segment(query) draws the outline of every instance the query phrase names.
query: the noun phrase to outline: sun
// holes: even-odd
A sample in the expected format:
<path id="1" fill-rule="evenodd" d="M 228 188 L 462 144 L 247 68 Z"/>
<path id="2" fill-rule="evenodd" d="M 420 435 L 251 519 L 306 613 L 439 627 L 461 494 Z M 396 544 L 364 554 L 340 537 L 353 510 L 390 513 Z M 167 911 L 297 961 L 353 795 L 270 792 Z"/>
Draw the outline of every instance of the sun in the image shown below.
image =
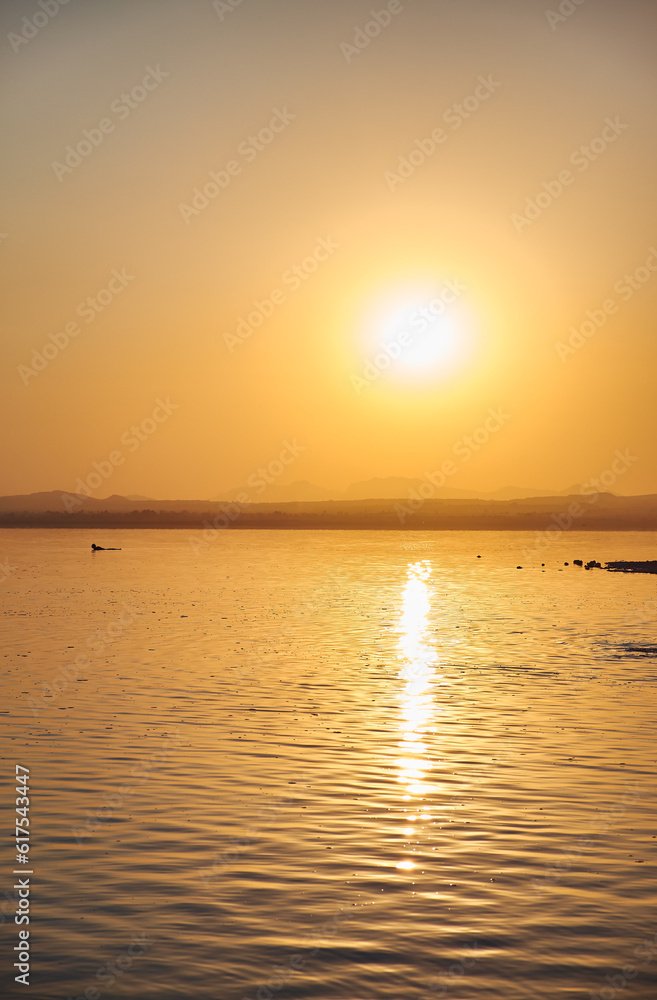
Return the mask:
<path id="1" fill-rule="evenodd" d="M 388 382 L 405 382 L 440 381 L 457 373 L 466 362 L 471 350 L 471 320 L 464 286 L 455 279 L 441 282 L 397 289 L 382 295 L 366 310 L 359 339 L 365 362 L 374 366 Z"/>

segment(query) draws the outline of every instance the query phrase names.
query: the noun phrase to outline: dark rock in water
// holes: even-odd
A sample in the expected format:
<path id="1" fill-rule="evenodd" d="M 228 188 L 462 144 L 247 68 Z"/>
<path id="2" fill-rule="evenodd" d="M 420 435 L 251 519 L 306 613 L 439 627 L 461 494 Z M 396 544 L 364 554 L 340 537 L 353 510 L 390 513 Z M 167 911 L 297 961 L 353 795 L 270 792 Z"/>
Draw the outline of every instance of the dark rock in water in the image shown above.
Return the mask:
<path id="1" fill-rule="evenodd" d="M 614 562 L 607 562 L 605 567 L 608 571 L 615 572 L 623 572 L 646 573 L 657 574 L 657 561 L 616 561 Z"/>
<path id="2" fill-rule="evenodd" d="M 522 569 L 522 566 L 519 565 L 515 568 L 519 569 Z"/>
<path id="3" fill-rule="evenodd" d="M 477 558 L 480 559 L 481 557 L 481 555 L 478 555 Z"/>
<path id="4" fill-rule="evenodd" d="M 583 565 L 583 561 L 580 559 L 575 559 L 574 561 L 573 559 L 573 564 L 577 566 L 582 567 Z"/>
<path id="5" fill-rule="evenodd" d="M 564 566 L 568 566 L 569 564 L 568 562 L 564 562 Z"/>
<path id="6" fill-rule="evenodd" d="M 584 568 L 587 570 L 594 568 L 602 568 L 601 564 L 595 560 L 591 560 L 586 564 Z"/>

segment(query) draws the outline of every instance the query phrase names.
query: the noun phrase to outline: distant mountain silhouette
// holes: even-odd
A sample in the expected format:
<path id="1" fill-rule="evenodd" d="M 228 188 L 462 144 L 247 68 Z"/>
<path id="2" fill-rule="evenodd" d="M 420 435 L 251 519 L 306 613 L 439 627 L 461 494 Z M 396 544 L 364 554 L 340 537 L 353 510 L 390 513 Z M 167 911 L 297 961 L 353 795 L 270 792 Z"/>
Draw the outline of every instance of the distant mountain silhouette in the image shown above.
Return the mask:
<path id="1" fill-rule="evenodd" d="M 251 503 L 259 505 L 277 503 L 311 503 L 333 501 L 404 500 L 426 480 L 401 477 L 373 478 L 351 484 L 344 492 L 319 487 L 307 481 L 284 484 L 273 483 L 260 492 L 250 484 L 227 491 L 207 500 L 161 500 L 140 495 L 112 495 L 103 499 L 64 491 L 51 491 L 0 497 L 0 511 L 18 511 L 33 512 L 86 510 L 90 511 L 175 510 L 195 511 L 208 509 L 208 505 L 234 501 L 242 492 L 249 495 Z M 580 492 L 580 484 L 574 484 L 566 490 L 556 491 L 510 486 L 490 492 L 458 489 L 447 487 L 436 491 L 433 498 L 437 500 L 470 500 L 497 501 L 570 496 L 577 496 Z"/>
<path id="2" fill-rule="evenodd" d="M 422 480 L 399 477 L 392 477 L 382 478 L 376 477 L 369 480 L 351 483 L 343 495 L 345 499 L 354 500 L 381 499 L 398 499 L 407 497 L 410 489 L 416 489 Z"/>
<path id="3" fill-rule="evenodd" d="M 513 499 L 457 499 L 437 497 L 421 501 L 406 498 L 328 499 L 317 501 L 272 501 L 263 496 L 244 506 L 229 501 L 132 499 L 116 495 L 101 499 L 55 491 L 0 498 L 0 525 L 4 528 L 18 527 L 89 528 L 184 528 L 196 530 L 209 527 L 314 529 L 318 528 L 420 530 L 467 529 L 536 531 L 549 538 L 548 532 L 604 530 L 657 530 L 657 496 L 649 495 L 619 497 L 608 493 L 582 495 L 579 491 L 569 496 L 551 495 Z"/>
<path id="4" fill-rule="evenodd" d="M 416 490 L 426 480 L 400 477 L 389 477 L 387 478 L 376 478 L 351 484 L 344 493 L 345 499 L 396 499 L 408 497 L 409 491 Z M 541 490 L 519 487 L 505 487 L 492 492 L 444 487 L 435 491 L 435 499 L 521 499 L 533 497 L 553 495 L 568 495 L 579 490 L 578 486 L 565 491 L 557 491 L 546 489 Z"/>
<path id="5" fill-rule="evenodd" d="M 408 497 L 411 490 L 416 490 L 426 479 L 402 477 L 376 477 L 352 483 L 343 492 L 320 487 L 305 480 L 285 485 L 273 483 L 258 493 L 249 485 L 234 488 L 212 497 L 213 501 L 234 501 L 241 493 L 248 492 L 253 502 L 262 503 L 293 502 L 315 502 L 329 500 L 403 499 Z M 492 499 L 507 500 L 549 496 L 563 496 L 577 494 L 580 488 L 578 484 L 561 491 L 510 486 L 490 492 L 445 487 L 435 492 L 435 499 Z"/>
<path id="6" fill-rule="evenodd" d="M 233 501 L 242 493 L 248 493 L 253 502 L 275 503 L 280 502 L 310 502 L 345 498 L 343 493 L 338 491 L 316 486 L 305 480 L 285 485 L 275 483 L 267 485 L 263 480 L 258 480 L 266 488 L 259 493 L 257 485 L 255 488 L 249 484 L 226 491 L 212 498 L 213 501 Z"/>

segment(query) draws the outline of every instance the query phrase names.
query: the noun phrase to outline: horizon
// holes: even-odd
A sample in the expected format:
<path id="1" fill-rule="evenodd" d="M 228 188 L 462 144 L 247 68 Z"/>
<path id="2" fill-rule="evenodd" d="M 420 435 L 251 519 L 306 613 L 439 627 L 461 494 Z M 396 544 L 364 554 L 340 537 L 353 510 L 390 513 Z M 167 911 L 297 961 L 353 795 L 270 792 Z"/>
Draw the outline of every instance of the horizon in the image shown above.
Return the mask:
<path id="1" fill-rule="evenodd" d="M 653 493 L 623 493 L 603 488 L 594 492 L 582 491 L 586 484 L 574 484 L 562 490 L 534 490 L 527 488 L 508 486 L 494 491 L 474 490 L 435 490 L 434 495 L 425 499 L 467 500 L 474 499 L 503 502 L 516 500 L 561 499 L 577 496 L 610 496 L 621 500 L 657 495 Z M 26 497 L 54 494 L 63 497 L 81 497 L 85 499 L 100 502 L 113 499 L 120 499 L 138 502 L 186 502 L 231 503 L 234 495 L 239 493 L 239 488 L 234 488 L 219 496 L 212 497 L 190 496 L 157 497 L 130 493 L 112 493 L 100 496 L 88 493 L 55 489 L 34 491 L 30 493 L 16 493 L 0 495 L 0 500 L 10 499 L 15 496 Z M 246 504 L 291 503 L 306 503 L 340 501 L 392 500 L 405 498 L 405 494 L 376 495 L 373 488 L 373 493 L 357 497 L 349 496 L 349 490 L 337 491 L 304 481 L 280 485 L 282 489 L 298 486 L 311 487 L 319 491 L 338 495 L 303 499 L 269 498 L 266 490 L 262 495 L 242 502 Z M 403 477 L 410 489 L 427 481 Z M 369 482 L 377 482 L 375 479 L 353 483 L 350 487 L 365 486 Z M 514 494 L 511 496 L 497 496 L 504 493 Z"/>

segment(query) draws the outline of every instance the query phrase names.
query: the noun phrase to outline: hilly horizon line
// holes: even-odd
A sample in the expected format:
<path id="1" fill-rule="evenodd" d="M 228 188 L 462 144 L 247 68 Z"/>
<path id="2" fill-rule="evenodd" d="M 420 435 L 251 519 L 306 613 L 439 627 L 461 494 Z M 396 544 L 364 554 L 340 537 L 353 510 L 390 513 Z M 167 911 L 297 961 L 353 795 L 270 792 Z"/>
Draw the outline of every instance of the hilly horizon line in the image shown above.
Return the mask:
<path id="1" fill-rule="evenodd" d="M 154 502 L 177 503 L 231 503 L 248 493 L 249 499 L 241 502 L 258 504 L 279 503 L 307 503 L 331 501 L 402 500 L 408 499 L 411 490 L 417 490 L 426 480 L 421 478 L 399 477 L 374 477 L 368 480 L 351 483 L 344 491 L 318 486 L 306 480 L 300 480 L 287 484 L 274 484 L 260 491 L 238 487 L 224 491 L 209 497 L 182 497 L 167 498 L 134 493 L 109 493 L 104 496 L 97 496 L 94 491 L 84 493 L 77 490 L 44 490 L 27 493 L 0 495 L 0 504 L 6 509 L 7 502 L 57 498 L 59 507 L 62 497 L 78 498 L 84 502 L 127 501 L 138 503 Z M 432 499 L 467 500 L 515 500 L 571 496 L 579 493 L 582 484 L 577 483 L 563 490 L 555 490 L 508 486 L 491 491 L 462 489 L 448 487 L 434 488 Z M 602 491 L 614 496 L 623 496 L 606 490 Z"/>
<path id="2" fill-rule="evenodd" d="M 0 496 L 0 509 L 5 511 L 32 510 L 39 511 L 52 510 L 53 500 L 55 508 L 73 510 L 87 506 L 95 508 L 97 504 L 110 502 L 113 506 L 127 503 L 141 505 L 153 503 L 166 505 L 170 510 L 174 505 L 193 504 L 215 504 L 240 502 L 246 505 L 295 504 L 330 502 L 407 501 L 411 490 L 415 490 L 427 480 L 399 477 L 376 477 L 370 480 L 353 483 L 344 491 L 331 490 L 317 487 L 305 480 L 275 486 L 257 493 L 251 492 L 248 500 L 242 499 L 246 492 L 242 489 L 229 490 L 208 499 L 186 498 L 165 499 L 137 494 L 112 494 L 102 497 L 70 491 L 54 490 Z M 459 490 L 452 488 L 435 489 L 425 500 L 503 502 L 573 497 L 582 496 L 582 484 L 575 484 L 564 490 L 554 491 L 515 487 L 505 487 L 492 491 Z M 598 493 L 617 499 L 647 497 L 655 494 L 618 494 L 601 489 Z"/>
<path id="3" fill-rule="evenodd" d="M 273 485 L 258 494 L 264 502 L 309 502 L 332 500 L 407 499 L 410 490 L 415 490 L 427 481 L 426 477 L 410 477 L 391 476 L 387 477 L 375 477 L 350 483 L 344 490 L 340 490 L 317 486 L 307 480 L 300 480 L 287 484 Z M 566 496 L 579 491 L 581 483 L 559 491 L 526 487 L 507 486 L 493 490 L 459 489 L 445 486 L 434 489 L 434 499 L 459 499 L 506 500 L 553 496 Z M 245 488 L 233 488 L 211 497 L 212 501 L 234 501 Z"/>

